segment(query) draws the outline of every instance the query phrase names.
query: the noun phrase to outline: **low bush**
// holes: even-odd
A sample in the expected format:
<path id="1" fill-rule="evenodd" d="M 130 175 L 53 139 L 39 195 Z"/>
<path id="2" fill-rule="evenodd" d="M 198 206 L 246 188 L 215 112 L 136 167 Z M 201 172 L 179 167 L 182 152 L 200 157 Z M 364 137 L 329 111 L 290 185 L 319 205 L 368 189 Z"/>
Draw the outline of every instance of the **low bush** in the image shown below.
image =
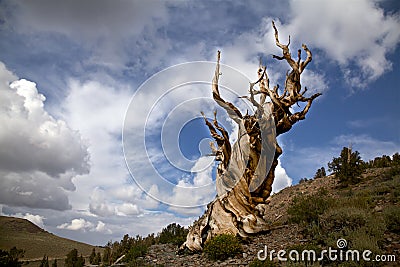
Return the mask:
<path id="1" fill-rule="evenodd" d="M 375 255 L 383 253 L 381 252 L 380 245 L 383 235 L 383 231 L 381 231 L 382 236 L 379 236 L 375 234 L 372 234 L 368 232 L 370 229 L 366 227 L 364 227 L 355 230 L 351 232 L 346 236 L 346 240 L 348 240 L 349 244 L 349 249 L 355 249 L 359 251 L 369 250 L 373 252 Z"/>
<path id="2" fill-rule="evenodd" d="M 125 260 L 128 262 L 134 261 L 139 257 L 144 257 L 147 252 L 148 248 L 146 245 L 142 244 L 139 243 L 139 244 L 134 245 L 131 247 L 126 255 Z"/>
<path id="3" fill-rule="evenodd" d="M 158 236 L 158 242 L 162 244 L 170 243 L 179 246 L 183 243 L 185 242 L 187 234 L 188 234 L 188 229 L 186 229 L 178 224 L 174 223 L 173 223 L 162 229 Z"/>
<path id="4" fill-rule="evenodd" d="M 249 267 L 273 267 L 280 266 L 278 265 L 274 262 L 272 261 L 268 258 L 262 261 L 258 259 L 253 260 L 249 265 Z"/>
<path id="5" fill-rule="evenodd" d="M 391 232 L 395 233 L 400 234 L 400 207 L 398 206 L 390 206 L 384 210 L 384 217 L 386 228 Z"/>
<path id="6" fill-rule="evenodd" d="M 239 240 L 236 236 L 228 234 L 222 234 L 217 236 L 216 236 L 206 242 L 204 246 L 204 252 L 207 256 L 209 258 L 213 260 L 224 260 L 230 257 L 234 257 L 243 251 Z"/>
<path id="7" fill-rule="evenodd" d="M 20 261 L 20 258 L 23 258 L 24 256 L 25 251 L 21 249 L 17 249 L 15 246 L 8 251 L 0 249 L 0 266 L 9 267 L 21 267 L 23 263 L 24 262 Z"/>
<path id="8" fill-rule="evenodd" d="M 135 259 L 131 261 L 126 264 L 127 267 L 148 267 L 153 266 L 148 264 L 147 264 L 144 259 L 140 258 L 136 259 Z M 155 265 L 158 267 L 164 267 L 161 265 Z"/>
<path id="9" fill-rule="evenodd" d="M 330 198 L 326 196 L 326 192 L 321 191 L 316 194 L 304 196 L 298 196 L 294 198 L 292 204 L 288 207 L 289 222 L 307 224 L 318 223 L 319 217 L 328 207 L 332 201 Z"/>
<path id="10" fill-rule="evenodd" d="M 324 213 L 321 217 L 321 225 L 325 231 L 333 231 L 337 232 L 342 235 L 346 234 L 348 232 L 366 225 L 370 218 L 370 216 L 366 210 L 353 207 L 337 207 L 339 208 L 332 209 Z"/>

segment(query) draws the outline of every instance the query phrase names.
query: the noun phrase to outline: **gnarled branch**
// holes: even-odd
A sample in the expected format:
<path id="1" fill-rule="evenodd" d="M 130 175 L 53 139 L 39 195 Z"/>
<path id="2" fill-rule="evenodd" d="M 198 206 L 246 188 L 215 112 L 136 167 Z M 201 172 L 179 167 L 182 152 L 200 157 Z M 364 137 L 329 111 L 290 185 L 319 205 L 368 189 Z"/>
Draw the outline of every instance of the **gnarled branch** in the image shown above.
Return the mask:
<path id="1" fill-rule="evenodd" d="M 287 45 L 280 43 L 278 32 L 274 22 L 272 22 L 276 45 L 282 49 L 283 56 L 273 56 L 275 59 L 287 61 L 291 69 L 286 75 L 285 86 L 281 95 L 279 91 L 279 85 L 275 85 L 271 90 L 266 66 L 260 65 L 258 69 L 258 81 L 250 83 L 249 96 L 242 97 L 250 101 L 256 109 L 254 114 L 242 115 L 238 108 L 223 99 L 220 94 L 218 84 L 220 74 L 220 51 L 218 51 L 216 68 L 212 83 L 213 97 L 217 104 L 225 110 L 231 119 L 237 123 L 239 128 L 237 141 L 231 146 L 228 133 L 217 121 L 216 112 L 212 123 L 202 114 L 209 130 L 217 145 L 217 149 L 212 142 L 211 149 L 219 162 L 216 178 L 216 184 L 218 196 L 207 206 L 207 210 L 203 216 L 190 227 L 186 241 L 181 248 L 185 247 L 191 250 L 201 250 L 205 241 L 218 234 L 229 233 L 246 237 L 251 234 L 271 228 L 265 218 L 268 202 L 275 176 L 275 169 L 278 164 L 278 157 L 283 153 L 277 142 L 275 137 L 290 130 L 295 123 L 304 119 L 315 99 L 322 94 L 318 93 L 306 98 L 307 87 L 301 90 L 300 76 L 312 59 L 312 53 L 304 43 L 301 48 L 306 52 L 307 56 L 305 60 L 301 60 L 301 49 L 297 54 L 297 61 L 292 58 L 289 50 L 290 38 Z M 303 102 L 304 108 L 300 111 L 292 114 L 291 107 Z M 261 95 L 258 102 L 255 95 Z M 259 90 L 253 88 L 258 84 Z M 274 121 L 276 130 L 273 126 Z"/>

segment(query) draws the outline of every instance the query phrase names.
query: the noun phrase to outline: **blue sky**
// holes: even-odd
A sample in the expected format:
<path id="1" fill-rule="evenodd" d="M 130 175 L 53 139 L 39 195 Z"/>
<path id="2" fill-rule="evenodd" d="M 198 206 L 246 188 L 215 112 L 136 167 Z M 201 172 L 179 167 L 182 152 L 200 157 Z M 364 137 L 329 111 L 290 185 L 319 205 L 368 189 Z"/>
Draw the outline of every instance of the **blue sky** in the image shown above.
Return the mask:
<path id="1" fill-rule="evenodd" d="M 215 168 L 212 158 L 207 157 L 209 136 L 200 116 L 202 110 L 210 118 L 215 105 L 210 99 L 214 62 L 217 50 L 222 50 L 222 76 L 223 94 L 245 111 L 248 106 L 235 96 L 246 94 L 249 80 L 255 81 L 259 57 L 267 64 L 271 84 L 283 84 L 288 65 L 272 59 L 271 54 L 281 54 L 274 44 L 271 20 L 276 20 L 282 43 L 291 35 L 291 51 L 295 52 L 304 41 L 313 53 L 313 60 L 301 80 L 311 91 L 324 93 L 314 103 L 306 119 L 278 139 L 284 151 L 276 175 L 275 191 L 298 182 L 301 178 L 314 176 L 316 170 L 338 155 L 342 147 L 351 144 L 366 161 L 382 154 L 391 155 L 400 150 L 400 120 L 398 115 L 400 59 L 400 8 L 397 0 L 319 1 L 315 0 L 265 1 L 250 0 L 239 3 L 235 1 L 61 1 L 41 0 L 21 1 L 1 0 L 0 5 L 0 95 L 1 121 L 0 144 L 0 211 L 3 215 L 23 217 L 59 235 L 94 244 L 104 244 L 109 240 L 118 240 L 126 233 L 132 235 L 156 232 L 171 222 L 188 225 L 204 211 L 203 205 L 215 195 L 213 184 Z M 234 139 L 235 127 L 219 109 L 218 117 Z"/>

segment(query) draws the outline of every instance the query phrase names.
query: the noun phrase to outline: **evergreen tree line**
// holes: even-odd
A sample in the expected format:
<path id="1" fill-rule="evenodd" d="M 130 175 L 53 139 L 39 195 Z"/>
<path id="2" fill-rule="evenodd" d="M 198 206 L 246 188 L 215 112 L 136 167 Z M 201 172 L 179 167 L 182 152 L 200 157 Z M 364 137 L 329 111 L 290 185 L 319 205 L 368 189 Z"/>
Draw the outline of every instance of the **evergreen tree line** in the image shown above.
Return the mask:
<path id="1" fill-rule="evenodd" d="M 39 267 L 48 267 L 50 266 L 49 263 L 48 256 L 44 255 L 43 259 L 42 259 L 40 264 Z M 52 261 L 51 267 L 57 267 L 57 259 L 54 259 L 53 263 Z"/>
<path id="2" fill-rule="evenodd" d="M 353 151 L 351 148 L 343 147 L 339 156 L 340 157 L 334 157 L 331 162 L 328 163 L 328 170 L 334 174 L 338 178 L 340 183 L 345 186 L 351 184 L 357 183 L 360 179 L 360 175 L 367 169 L 376 168 L 382 168 L 391 167 L 396 169 L 400 168 L 400 155 L 397 151 L 392 157 L 385 155 L 376 158 L 365 163 L 361 158 L 359 151 Z M 326 176 L 326 171 L 324 167 L 317 170 L 315 176 L 314 174 L 314 179 L 321 178 Z M 300 183 L 304 182 L 309 180 L 306 178 L 300 179 Z"/>
<path id="3" fill-rule="evenodd" d="M 18 267 L 22 266 L 22 261 L 21 263 L 20 258 L 23 258 L 24 256 L 25 251 L 21 249 L 17 249 L 15 246 L 8 251 L 0 249 L 0 267 Z"/>
<path id="4" fill-rule="evenodd" d="M 135 264 L 138 258 L 143 257 L 147 252 L 148 247 L 154 244 L 163 244 L 170 243 L 178 246 L 185 241 L 188 230 L 176 223 L 172 223 L 165 228 L 163 228 L 161 232 L 156 235 L 153 233 L 144 238 L 138 235 L 135 237 L 131 237 L 127 234 L 123 237 L 121 241 L 109 241 L 105 247 L 102 255 L 94 247 L 89 257 L 89 263 L 93 265 L 108 266 L 112 264 L 123 255 L 125 255 L 122 261 Z M 15 247 L 7 251 L 0 249 L 0 267 L 21 267 L 24 263 L 19 259 L 23 258 L 25 251 L 24 251 Z M 85 260 L 82 255 L 79 255 L 78 249 L 73 249 L 66 255 L 64 267 L 83 267 L 85 264 Z M 48 256 L 44 255 L 40 263 L 39 267 L 50 267 Z M 57 259 L 51 262 L 51 267 L 57 267 Z"/>
<path id="5" fill-rule="evenodd" d="M 21 267 L 24 263 L 20 259 L 24 257 L 25 251 L 14 247 L 8 251 L 0 249 L 0 267 Z M 84 267 L 85 261 L 82 255 L 78 256 L 78 252 L 75 248 L 66 255 L 65 264 L 64 266 L 69 267 Z M 39 267 L 57 267 L 57 259 L 54 259 L 50 266 L 48 256 L 44 255 L 40 263 Z"/>
<path id="6" fill-rule="evenodd" d="M 65 267 L 83 267 L 85 264 L 85 260 L 82 255 L 78 256 L 78 250 L 76 249 L 72 249 L 66 256 L 66 258 L 64 264 Z M 39 266 L 40 267 L 50 267 L 48 256 L 44 255 Z M 57 259 L 54 259 L 54 260 L 51 265 L 51 267 L 57 267 Z"/>
<path id="7" fill-rule="evenodd" d="M 90 264 L 95 265 L 99 265 L 101 263 L 102 259 L 100 252 L 96 252 L 95 248 L 93 248 L 90 256 L 89 259 Z"/>
<path id="8" fill-rule="evenodd" d="M 152 245 L 157 244 L 164 244 L 169 243 L 178 246 L 182 244 L 186 240 L 186 236 L 189 230 L 175 223 L 173 223 L 164 228 L 163 228 L 161 232 L 156 235 L 153 233 L 145 237 L 137 235 L 136 237 L 131 237 L 127 234 L 123 236 L 122 241 L 108 242 L 103 253 L 102 262 L 105 266 L 113 263 L 124 254 L 125 256 L 121 261 L 129 263 L 134 266 L 136 265 L 140 266 L 140 258 L 144 257 L 147 252 L 148 248 Z"/>

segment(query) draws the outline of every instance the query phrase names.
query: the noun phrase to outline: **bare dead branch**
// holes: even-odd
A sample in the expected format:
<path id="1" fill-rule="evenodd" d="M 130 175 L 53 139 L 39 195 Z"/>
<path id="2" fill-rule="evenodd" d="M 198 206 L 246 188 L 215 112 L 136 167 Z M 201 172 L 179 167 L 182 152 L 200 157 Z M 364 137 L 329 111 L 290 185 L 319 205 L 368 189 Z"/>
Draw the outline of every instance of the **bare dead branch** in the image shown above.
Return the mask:
<path id="1" fill-rule="evenodd" d="M 274 29 L 275 41 L 277 46 L 282 49 L 283 55 L 282 57 L 277 56 L 273 55 L 273 58 L 279 59 L 280 60 L 285 59 L 292 68 L 293 69 L 298 69 L 298 65 L 296 63 L 292 58 L 290 54 L 289 48 L 290 42 L 290 34 L 289 36 L 289 40 L 287 45 L 285 45 L 281 44 L 279 40 L 278 31 L 275 25 L 274 21 L 272 21 L 272 25 Z"/>
<path id="2" fill-rule="evenodd" d="M 305 87 L 303 92 L 300 94 L 303 95 L 304 97 L 304 95 L 307 91 L 308 90 L 307 87 Z"/>
<path id="3" fill-rule="evenodd" d="M 301 57 L 301 49 L 298 49 L 298 56 L 297 65 L 299 66 L 300 65 Z"/>
<path id="4" fill-rule="evenodd" d="M 305 69 L 309 62 L 311 62 L 312 58 L 312 54 L 311 52 L 305 44 L 303 44 L 302 47 L 306 52 L 307 56 L 306 60 L 301 63 L 300 62 L 299 69 L 300 73 L 302 73 L 304 69 Z"/>
<path id="5" fill-rule="evenodd" d="M 260 72 L 258 73 L 259 75 L 262 79 L 260 82 L 260 92 L 262 93 L 260 97 L 260 104 L 263 106 L 266 100 L 266 96 L 268 96 L 264 93 L 268 90 L 269 90 L 269 79 L 268 75 L 266 71 L 266 66 L 260 66 L 261 69 L 263 69 L 263 71 L 261 75 L 260 76 Z"/>
<path id="6" fill-rule="evenodd" d="M 314 99 L 323 94 L 319 93 L 318 93 L 313 95 L 309 98 L 305 98 L 304 97 L 303 102 L 307 102 L 306 106 L 304 108 L 301 112 L 298 112 L 292 115 L 289 120 L 294 124 L 294 123 L 298 121 L 306 119 L 305 118 L 305 116 L 308 112 L 311 106 Z"/>
<path id="7" fill-rule="evenodd" d="M 227 111 L 228 115 L 236 122 L 239 123 L 240 121 L 243 117 L 240 111 L 231 103 L 224 100 L 220 95 L 218 83 L 219 79 L 220 74 L 221 76 L 220 69 L 220 51 L 218 51 L 217 56 L 217 63 L 215 73 L 212 82 L 213 99 L 223 108 Z"/>
<path id="8" fill-rule="evenodd" d="M 220 74 L 221 76 L 220 69 L 220 53 L 221 53 L 218 49 L 217 56 L 217 63 L 214 75 L 212 82 L 212 88 L 213 94 L 220 95 L 219 90 L 218 84 L 219 78 Z"/>

